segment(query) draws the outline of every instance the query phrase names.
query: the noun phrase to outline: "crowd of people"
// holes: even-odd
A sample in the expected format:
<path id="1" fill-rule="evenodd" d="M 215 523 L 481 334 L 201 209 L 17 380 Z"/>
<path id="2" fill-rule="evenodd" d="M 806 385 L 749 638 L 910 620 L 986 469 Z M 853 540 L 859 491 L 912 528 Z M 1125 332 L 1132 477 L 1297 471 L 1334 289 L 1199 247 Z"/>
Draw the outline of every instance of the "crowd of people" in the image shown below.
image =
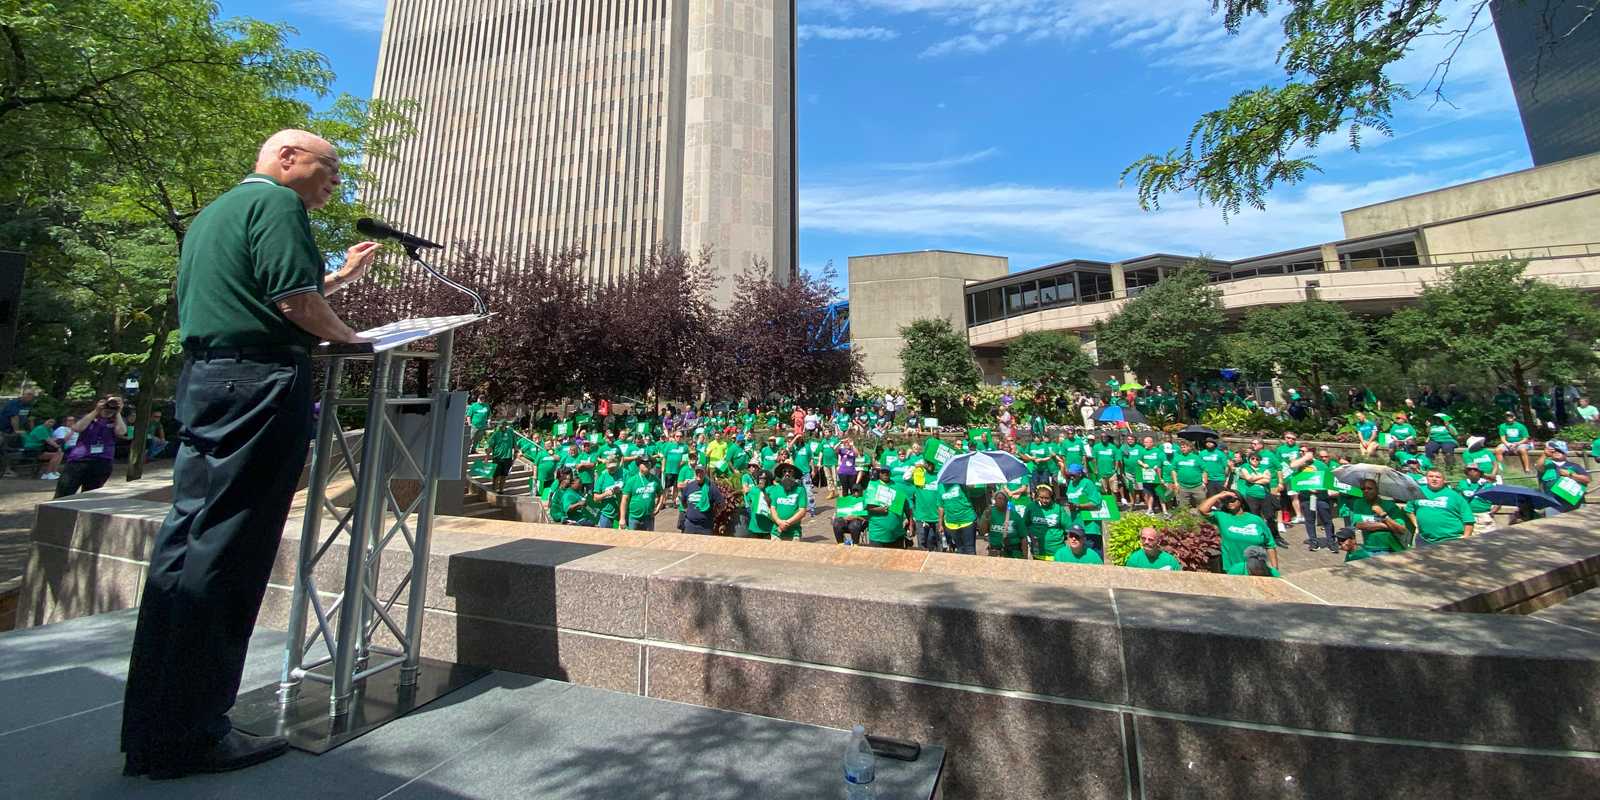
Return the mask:
<path id="1" fill-rule="evenodd" d="M 534 468 L 529 489 L 545 500 L 552 521 L 569 525 L 655 530 L 660 515 L 676 511 L 675 527 L 685 533 L 796 540 L 822 494 L 835 503 L 832 532 L 838 544 L 976 553 L 980 542 L 995 556 L 1102 564 L 1105 558 L 1105 525 L 1128 509 L 1160 516 L 1187 508 L 1214 522 L 1220 531 L 1222 567 L 1235 574 L 1276 574 L 1278 552 L 1292 526 L 1304 526 L 1306 546 L 1360 559 L 1493 530 L 1499 508 L 1473 496 L 1502 479 L 1504 459 L 1515 457 L 1548 488 L 1565 479 L 1587 488 L 1589 475 L 1568 457 L 1566 443 L 1552 439 L 1537 448 L 1514 417 L 1502 426 L 1494 446 L 1475 436 L 1461 446 L 1448 414 L 1437 414 L 1425 433 L 1409 427 L 1401 413 L 1386 432 L 1363 424 L 1361 453 L 1385 452 L 1416 485 L 1421 498 L 1398 504 L 1379 496 L 1376 482 L 1341 487 L 1332 472 L 1352 461 L 1287 435 L 1277 448 L 1258 439 L 1242 450 L 1231 450 L 1215 436 L 1187 440 L 1171 433 L 1085 426 L 1013 425 L 1006 398 L 988 426 L 936 434 L 914 418 L 900 419 L 900 400 L 891 395 L 880 403 L 832 408 L 783 405 L 772 408 L 736 406 L 670 409 L 659 415 L 614 413 L 607 403 L 558 421 L 544 420 L 549 430 L 517 430 L 507 418 L 491 425 L 491 408 L 483 397 L 468 410 L 472 444 L 486 450 L 493 490 L 502 491 L 516 459 L 525 458 Z M 1006 451 L 1026 465 L 1026 475 L 1002 485 L 976 486 L 938 482 L 940 468 L 952 458 L 976 451 Z M 1158 569 L 1181 569 L 1152 527 L 1126 565 Z M 1442 463 L 1459 456 L 1466 476 L 1448 485 Z M 919 435 L 921 445 L 889 445 L 888 432 Z M 1573 501 L 1562 500 L 1550 513 L 1574 510 L 1584 501 L 1581 494 Z M 1511 509 L 1514 519 L 1531 518 L 1530 509 Z"/>

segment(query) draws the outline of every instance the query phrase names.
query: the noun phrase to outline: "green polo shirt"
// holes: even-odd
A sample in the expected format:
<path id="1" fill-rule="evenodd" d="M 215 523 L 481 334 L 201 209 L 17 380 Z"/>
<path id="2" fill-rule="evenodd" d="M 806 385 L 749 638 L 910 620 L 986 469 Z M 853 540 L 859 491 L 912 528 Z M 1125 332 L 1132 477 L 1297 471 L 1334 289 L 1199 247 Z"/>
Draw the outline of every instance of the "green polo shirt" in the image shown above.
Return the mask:
<path id="1" fill-rule="evenodd" d="M 287 320 L 275 305 L 280 300 L 303 292 L 322 292 L 326 264 L 314 240 L 306 208 L 297 194 L 267 176 L 253 174 L 215 200 L 196 216 L 184 239 L 177 279 L 177 297 L 181 340 L 190 345 L 209 348 L 272 345 L 316 346 L 320 340 Z"/>
<path id="2" fill-rule="evenodd" d="M 1416 516 L 1418 534 L 1431 543 L 1435 543 L 1463 537 L 1465 525 L 1474 524 L 1474 518 L 1466 499 L 1456 491 L 1448 487 L 1435 491 L 1424 485 L 1420 487 L 1423 498 L 1410 501 L 1405 509 Z"/>

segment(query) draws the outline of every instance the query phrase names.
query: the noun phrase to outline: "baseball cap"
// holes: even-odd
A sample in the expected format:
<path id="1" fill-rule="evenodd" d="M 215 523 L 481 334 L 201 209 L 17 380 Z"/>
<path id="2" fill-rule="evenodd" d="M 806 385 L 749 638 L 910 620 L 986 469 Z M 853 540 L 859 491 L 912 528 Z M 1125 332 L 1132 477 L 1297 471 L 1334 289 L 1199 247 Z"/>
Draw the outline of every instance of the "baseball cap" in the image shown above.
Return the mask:
<path id="1" fill-rule="evenodd" d="M 1348 526 L 1338 530 L 1335 534 L 1335 538 L 1340 541 L 1344 541 L 1354 539 L 1356 535 L 1356 528 Z"/>
<path id="2" fill-rule="evenodd" d="M 1084 538 L 1086 534 L 1085 530 L 1082 525 L 1075 524 L 1068 527 L 1064 534 L 1068 537 Z"/>
<path id="3" fill-rule="evenodd" d="M 1569 453 L 1568 444 L 1562 440 L 1549 440 L 1546 446 L 1550 448 L 1559 450 L 1563 453 Z"/>

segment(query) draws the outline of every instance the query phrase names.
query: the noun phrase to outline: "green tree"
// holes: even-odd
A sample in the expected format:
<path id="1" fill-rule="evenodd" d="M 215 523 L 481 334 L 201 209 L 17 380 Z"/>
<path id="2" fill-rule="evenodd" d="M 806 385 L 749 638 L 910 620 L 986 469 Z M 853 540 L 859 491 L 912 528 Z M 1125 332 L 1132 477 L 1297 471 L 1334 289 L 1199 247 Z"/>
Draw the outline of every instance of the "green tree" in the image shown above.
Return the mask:
<path id="1" fill-rule="evenodd" d="M 1142 157 L 1123 172 L 1136 174 L 1140 203 L 1147 211 L 1158 207 L 1161 195 L 1194 191 L 1202 202 L 1221 207 L 1225 215 L 1238 213 L 1242 207 L 1265 208 L 1265 195 L 1279 183 L 1295 184 L 1315 169 L 1315 152 L 1328 137 L 1337 137 L 1359 152 L 1365 131 L 1390 136 L 1395 103 L 1427 95 L 1445 102 L 1444 87 L 1456 51 L 1469 35 L 1485 32 L 1489 0 L 1449 3 L 1444 0 L 1212 0 L 1213 9 L 1222 11 L 1224 27 L 1233 34 L 1250 15 L 1281 16 L 1285 42 L 1277 57 L 1287 77 L 1281 86 L 1263 86 L 1235 94 L 1224 108 L 1206 113 L 1195 123 L 1183 147 Z M 1447 54 L 1422 86 L 1412 88 L 1391 76 L 1397 63 L 1428 36 L 1447 39 Z M 1572 5 L 1537 34 L 1551 47 L 1581 24 L 1600 24 L 1591 20 L 1593 5 L 1567 0 Z M 1442 11 L 1447 5 L 1461 9 L 1448 18 Z"/>
<path id="2" fill-rule="evenodd" d="M 1005 374 L 1007 379 L 1016 382 L 1030 399 L 1034 396 L 1057 397 L 1075 390 L 1094 390 L 1094 383 L 1089 375 L 1095 365 L 1093 360 L 1081 347 L 1077 336 L 1055 331 L 1028 331 L 1007 343 L 1005 355 Z"/>
<path id="3" fill-rule="evenodd" d="M 1456 267 L 1440 282 L 1426 286 L 1414 306 L 1397 310 L 1384 325 L 1384 335 L 1393 350 L 1412 359 L 1440 354 L 1463 369 L 1492 373 L 1497 380 L 1513 387 L 1526 420 L 1534 420 L 1527 389 L 1532 381 L 1573 377 L 1595 363 L 1594 349 L 1600 337 L 1600 316 L 1593 299 L 1576 290 L 1526 276 L 1527 260 L 1501 259 L 1493 262 Z"/>
<path id="4" fill-rule="evenodd" d="M 76 219 L 112 229 L 153 228 L 162 231 L 169 256 L 152 262 L 141 259 L 108 262 L 137 269 L 140 279 L 162 287 L 150 305 L 141 366 L 143 387 L 137 405 L 139 421 L 149 420 L 153 399 L 170 388 L 172 334 L 176 324 L 175 259 L 193 217 L 251 168 L 260 142 L 280 128 L 309 128 L 334 143 L 346 160 L 343 190 L 315 220 L 321 242 L 336 256 L 355 238 L 349 229 L 360 212 L 355 195 L 368 176 L 365 163 L 391 154 L 393 143 L 411 133 L 401 109 L 342 95 L 319 113 L 303 98 L 326 98 L 334 76 L 321 54 L 287 46 L 288 26 L 247 19 L 221 20 L 211 0 L 149 0 L 109 3 L 70 0 L 49 6 L 0 5 L 0 153 L 39 152 L 0 171 L 0 188 L 7 204 L 36 210 L 57 219 Z M 145 424 L 135 427 L 129 478 L 140 476 Z M 108 364 L 128 363 L 127 353 L 105 359 Z"/>
<path id="5" fill-rule="evenodd" d="M 903 372 L 902 387 L 908 395 L 941 408 L 948 409 L 958 404 L 963 395 L 974 393 L 983 379 L 965 333 L 956 329 L 950 320 L 942 318 L 920 318 L 899 330 L 905 343 L 899 353 Z"/>
<path id="6" fill-rule="evenodd" d="M 1219 293 L 1210 287 L 1209 276 L 1196 262 L 1166 276 L 1126 302 L 1116 314 L 1094 326 L 1101 363 L 1115 363 L 1145 376 L 1163 372 L 1169 374 L 1180 393 L 1186 384 L 1186 376 L 1217 363 L 1225 346 L 1222 335 L 1223 315 Z M 1179 403 L 1180 418 L 1188 415 L 1183 403 Z"/>
<path id="7" fill-rule="evenodd" d="M 1355 378 L 1364 373 L 1371 362 L 1369 340 L 1365 326 L 1339 304 L 1322 301 L 1311 301 L 1274 308 L 1261 306 L 1247 313 L 1241 325 L 1242 332 L 1233 339 L 1233 352 L 1238 364 L 1251 374 L 1266 378 L 1281 375 L 1293 377 L 1301 385 L 1316 387 L 1324 383 Z"/>

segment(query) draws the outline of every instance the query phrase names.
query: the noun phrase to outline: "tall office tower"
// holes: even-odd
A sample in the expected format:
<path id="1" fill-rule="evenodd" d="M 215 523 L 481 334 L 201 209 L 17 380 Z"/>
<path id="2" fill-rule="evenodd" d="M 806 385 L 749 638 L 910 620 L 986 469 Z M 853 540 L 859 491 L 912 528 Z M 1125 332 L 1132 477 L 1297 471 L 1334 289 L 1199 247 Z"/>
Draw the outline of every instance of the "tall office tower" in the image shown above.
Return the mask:
<path id="1" fill-rule="evenodd" d="M 1600 152 L 1600 14 L 1594 14 L 1595 3 L 1578 0 L 1493 0 L 1490 6 L 1535 166 Z"/>
<path id="2" fill-rule="evenodd" d="M 732 277 L 759 260 L 769 264 L 779 278 L 794 275 L 796 250 L 795 23 L 793 0 L 389 0 L 373 96 L 417 101 L 417 136 L 400 147 L 396 158 L 373 164 L 381 185 L 374 197 L 392 220 L 436 241 L 467 242 L 508 257 L 582 243 L 590 253 L 585 265 L 592 280 L 605 281 L 627 273 L 659 241 L 694 254 L 710 245 L 721 280 L 714 301 L 725 306 L 732 296 Z"/>

